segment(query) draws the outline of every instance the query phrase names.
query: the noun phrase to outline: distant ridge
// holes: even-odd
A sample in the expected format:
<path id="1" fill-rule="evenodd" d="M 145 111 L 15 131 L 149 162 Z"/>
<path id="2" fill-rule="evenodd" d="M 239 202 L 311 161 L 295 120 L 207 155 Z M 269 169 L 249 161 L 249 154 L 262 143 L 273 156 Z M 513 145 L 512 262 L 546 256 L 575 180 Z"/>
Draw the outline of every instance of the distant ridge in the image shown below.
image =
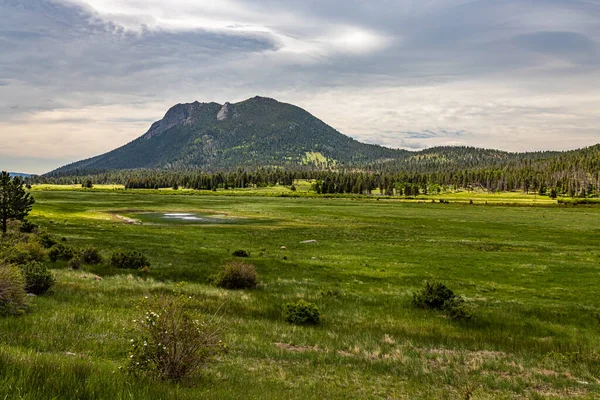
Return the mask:
<path id="1" fill-rule="evenodd" d="M 14 172 L 8 172 L 10 176 L 15 177 L 19 177 L 24 178 L 34 176 L 34 174 L 30 174 Z"/>

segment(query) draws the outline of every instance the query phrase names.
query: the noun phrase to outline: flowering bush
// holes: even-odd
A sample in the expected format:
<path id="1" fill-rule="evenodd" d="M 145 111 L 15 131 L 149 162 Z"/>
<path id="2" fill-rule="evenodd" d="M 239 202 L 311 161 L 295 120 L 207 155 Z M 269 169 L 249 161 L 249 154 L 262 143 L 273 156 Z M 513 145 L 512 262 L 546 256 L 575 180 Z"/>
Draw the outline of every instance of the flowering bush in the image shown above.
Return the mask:
<path id="1" fill-rule="evenodd" d="M 219 319 L 214 316 L 208 317 L 191 310 L 190 298 L 183 296 L 163 296 L 144 301 L 144 312 L 140 319 L 134 320 L 134 330 L 136 338 L 131 339 L 131 351 L 129 358 L 128 371 L 134 374 L 147 374 L 164 380 L 179 381 L 202 366 L 217 354 L 225 349 L 224 345 L 220 339 L 222 325 Z"/>

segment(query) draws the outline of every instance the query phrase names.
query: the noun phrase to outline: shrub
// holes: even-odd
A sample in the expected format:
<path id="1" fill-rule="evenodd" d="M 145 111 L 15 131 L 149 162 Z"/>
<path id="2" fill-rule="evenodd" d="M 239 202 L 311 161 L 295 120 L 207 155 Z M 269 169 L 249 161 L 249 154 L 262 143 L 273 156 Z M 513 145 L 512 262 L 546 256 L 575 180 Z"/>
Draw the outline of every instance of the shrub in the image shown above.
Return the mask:
<path id="1" fill-rule="evenodd" d="M 49 258 L 52 262 L 56 262 L 58 260 L 69 261 L 75 256 L 75 252 L 72 247 L 59 243 L 51 247 L 48 253 Z"/>
<path id="2" fill-rule="evenodd" d="M 426 281 L 426 286 L 419 293 L 414 293 L 412 302 L 415 307 L 442 310 L 445 302 L 455 297 L 454 292 L 442 283 L 437 281 L 431 283 Z"/>
<path id="3" fill-rule="evenodd" d="M 451 319 L 458 320 L 466 320 L 472 318 L 472 311 L 467 305 L 463 298 L 459 296 L 455 296 L 455 297 L 445 302 L 443 308 L 446 313 Z"/>
<path id="4" fill-rule="evenodd" d="M 110 261 L 111 265 L 118 268 L 127 269 L 139 269 L 145 267 L 149 267 L 150 264 L 146 256 L 140 252 L 136 251 L 120 251 L 120 250 L 113 253 Z"/>
<path id="5" fill-rule="evenodd" d="M 38 242 L 33 241 L 31 242 L 19 242 L 10 247 L 5 253 L 3 258 L 6 263 L 22 265 L 34 261 L 43 261 L 46 255 L 46 252 Z"/>
<path id="6" fill-rule="evenodd" d="M 22 275 L 17 267 L 4 265 L 0 265 L 0 316 L 15 315 L 22 314 L 26 308 L 26 298 L 25 283 Z"/>
<path id="7" fill-rule="evenodd" d="M 255 288 L 258 283 L 258 276 L 254 265 L 245 263 L 240 261 L 231 261 L 222 266 L 222 267 L 218 274 L 213 279 L 213 283 L 217 286 L 228 289 L 248 289 Z"/>
<path id="8" fill-rule="evenodd" d="M 27 220 L 24 220 L 21 224 L 19 228 L 20 232 L 25 233 L 32 233 L 36 230 L 37 226 L 38 225 L 34 224 Z"/>
<path id="9" fill-rule="evenodd" d="M 81 256 L 76 256 L 70 260 L 68 264 L 71 269 L 75 270 L 79 270 L 81 267 L 83 263 Z"/>
<path id="10" fill-rule="evenodd" d="M 57 242 L 51 238 L 49 234 L 47 233 L 48 232 L 38 233 L 37 238 L 38 242 L 45 248 L 48 249 L 54 246 Z"/>
<path id="11" fill-rule="evenodd" d="M 144 307 L 145 312 L 138 320 L 134 320 L 134 327 L 135 339 L 131 339 L 132 348 L 127 370 L 135 375 L 143 374 L 165 380 L 179 381 L 205 364 L 215 355 L 225 349 L 220 337 L 222 328 L 222 321 L 214 316 L 210 317 L 197 313 L 190 304 L 191 300 L 185 296 L 171 297 L 163 296 L 148 300 Z"/>
<path id="12" fill-rule="evenodd" d="M 233 252 L 232 255 L 236 257 L 240 257 L 244 258 L 249 257 L 249 253 L 245 250 L 237 250 Z"/>
<path id="13" fill-rule="evenodd" d="M 293 324 L 302 325 L 318 324 L 320 321 L 320 313 L 318 307 L 313 303 L 301 299 L 294 303 L 289 303 L 285 305 L 283 314 L 286 321 Z"/>
<path id="14" fill-rule="evenodd" d="M 25 279 L 25 289 L 27 293 L 31 293 L 37 295 L 45 294 L 55 283 L 55 278 L 43 263 L 36 262 L 32 262 L 22 266 L 22 272 Z"/>
<path id="15" fill-rule="evenodd" d="M 81 262 L 85 263 L 86 264 L 98 264 L 102 263 L 103 260 L 99 250 L 98 249 L 94 247 L 88 246 L 81 251 L 80 258 Z"/>
<path id="16" fill-rule="evenodd" d="M 469 319 L 473 316 L 471 311 L 462 297 L 455 295 L 453 291 L 440 282 L 434 281 L 433 283 L 427 282 L 425 287 L 419 293 L 414 293 L 412 302 L 414 306 L 421 308 L 440 310 L 444 311 L 450 318 L 457 320 L 462 320 Z"/>

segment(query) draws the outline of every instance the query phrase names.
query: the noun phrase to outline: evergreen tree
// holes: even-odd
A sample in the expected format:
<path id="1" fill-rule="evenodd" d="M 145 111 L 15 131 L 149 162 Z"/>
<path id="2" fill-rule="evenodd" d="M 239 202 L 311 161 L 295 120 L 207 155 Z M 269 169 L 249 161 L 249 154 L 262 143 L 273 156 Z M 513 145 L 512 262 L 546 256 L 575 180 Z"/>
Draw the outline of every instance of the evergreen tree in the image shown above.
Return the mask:
<path id="1" fill-rule="evenodd" d="M 18 177 L 11 178 L 7 171 L 3 171 L 0 175 L 0 229 L 4 234 L 7 230 L 7 222 L 12 219 L 23 220 L 31 210 L 35 201 L 31 195 L 25 191 L 23 181 Z"/>

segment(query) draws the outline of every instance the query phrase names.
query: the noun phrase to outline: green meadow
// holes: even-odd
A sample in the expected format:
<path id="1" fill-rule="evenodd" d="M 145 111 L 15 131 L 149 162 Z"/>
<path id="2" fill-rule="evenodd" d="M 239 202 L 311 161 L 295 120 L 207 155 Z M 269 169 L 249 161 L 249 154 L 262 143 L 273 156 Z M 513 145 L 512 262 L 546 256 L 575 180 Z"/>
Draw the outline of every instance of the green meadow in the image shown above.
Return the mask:
<path id="1" fill-rule="evenodd" d="M 107 258 L 114 249 L 135 249 L 145 254 L 151 262 L 151 271 L 122 271 L 103 264 L 71 271 L 65 262 L 49 263 L 58 281 L 50 294 L 31 298 L 30 310 L 23 316 L 0 318 L 0 393 L 2 399 L 348 399 L 511 399 L 600 398 L 600 306 L 597 289 L 600 282 L 600 208 L 589 205 L 559 205 L 547 198 L 510 194 L 457 193 L 405 201 L 391 199 L 300 196 L 270 188 L 260 197 L 256 191 L 237 191 L 195 194 L 185 190 L 133 191 L 110 187 L 87 190 L 64 190 L 47 186 L 33 188 L 36 204 L 29 219 L 72 247 L 97 246 Z M 139 303 L 144 296 L 177 291 L 193 297 L 199 309 L 209 314 L 220 313 L 225 329 L 223 338 L 230 349 L 193 376 L 177 384 L 131 376 L 120 370 L 127 362 L 132 321 L 140 315 Z M 431 280 L 440 280 L 464 298 L 475 314 L 469 321 L 453 321 L 441 312 L 413 308 L 411 295 Z M 209 279 L 239 248 L 251 253 L 247 261 L 255 265 L 262 283 L 254 290 L 223 290 L 210 285 Z M 300 298 L 316 303 L 322 315 L 321 325 L 310 327 L 290 325 L 282 317 L 283 304 Z M 185 214 L 199 219 L 165 218 L 165 214 Z"/>

